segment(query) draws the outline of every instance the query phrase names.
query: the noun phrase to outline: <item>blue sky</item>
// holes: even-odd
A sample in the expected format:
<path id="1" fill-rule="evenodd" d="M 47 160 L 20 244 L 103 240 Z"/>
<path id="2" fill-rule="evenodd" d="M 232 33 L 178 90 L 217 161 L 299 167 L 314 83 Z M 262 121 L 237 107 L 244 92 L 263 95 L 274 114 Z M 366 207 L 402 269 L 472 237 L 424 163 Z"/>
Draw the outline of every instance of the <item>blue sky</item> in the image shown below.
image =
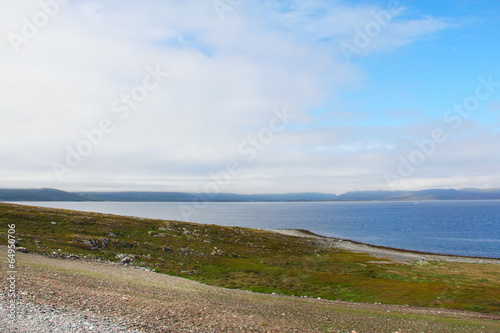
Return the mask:
<path id="1" fill-rule="evenodd" d="M 346 1 L 194 1 L 101 1 L 25 0 L 0 3 L 0 113 L 0 188 L 53 187 L 65 190 L 134 190 L 255 193 L 300 192 L 342 193 L 347 191 L 477 187 L 485 188 L 499 187 L 500 97 L 500 1 Z"/>

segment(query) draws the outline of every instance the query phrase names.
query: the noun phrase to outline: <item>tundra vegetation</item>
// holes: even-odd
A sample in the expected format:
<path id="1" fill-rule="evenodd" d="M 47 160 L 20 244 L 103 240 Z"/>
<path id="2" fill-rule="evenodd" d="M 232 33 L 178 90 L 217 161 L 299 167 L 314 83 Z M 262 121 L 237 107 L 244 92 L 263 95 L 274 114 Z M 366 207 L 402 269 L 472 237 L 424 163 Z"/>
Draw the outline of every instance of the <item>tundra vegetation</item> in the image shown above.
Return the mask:
<path id="1" fill-rule="evenodd" d="M 158 272 L 194 280 L 211 285 L 258 292 L 360 302 L 380 303 L 467 310 L 498 315 L 500 308 L 500 265 L 435 261 L 399 263 L 361 253 L 356 253 L 338 249 L 319 239 L 284 235 L 261 230 L 129 217 L 7 204 L 0 203 L 0 219 L 3 225 L 15 224 L 18 246 L 22 251 L 60 257 L 87 258 L 143 267 Z M 7 229 L 0 230 L 0 244 L 7 245 Z"/>

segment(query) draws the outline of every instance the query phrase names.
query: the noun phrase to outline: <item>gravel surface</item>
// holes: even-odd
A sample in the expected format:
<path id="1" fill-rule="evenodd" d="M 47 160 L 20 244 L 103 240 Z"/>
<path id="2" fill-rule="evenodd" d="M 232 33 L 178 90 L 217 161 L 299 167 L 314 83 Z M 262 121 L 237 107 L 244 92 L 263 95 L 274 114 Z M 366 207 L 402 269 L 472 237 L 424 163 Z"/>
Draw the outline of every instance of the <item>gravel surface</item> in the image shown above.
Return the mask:
<path id="1" fill-rule="evenodd" d="M 97 315 L 69 309 L 58 309 L 53 306 L 50 306 L 28 301 L 19 302 L 16 306 L 16 313 L 17 317 L 14 326 L 7 321 L 9 311 L 6 296 L 5 294 L 0 301 L 0 314 L 3 320 L 0 323 L 0 332 L 39 333 L 51 332 L 58 333 L 84 333 L 88 332 L 105 333 L 127 333 L 140 332 L 136 330 L 130 330 L 123 326 L 116 324 L 114 318 L 95 316 Z"/>
<path id="2" fill-rule="evenodd" d="M 337 248 L 353 252 L 366 253 L 379 258 L 386 258 L 398 262 L 427 261 L 441 261 L 454 262 L 471 263 L 494 264 L 500 264 L 500 259 L 488 258 L 482 258 L 462 256 L 447 255 L 435 254 L 390 248 L 381 246 L 376 246 L 348 240 L 323 236 L 314 234 L 306 230 L 290 229 L 268 229 L 268 231 L 292 236 L 312 238 L 324 242 L 324 247 L 330 247 Z"/>
<path id="3" fill-rule="evenodd" d="M 0 332 L 228 332 L 346 332 L 392 332 L 473 333 L 500 332 L 500 316 L 463 311 L 363 303 L 357 303 L 255 293 L 209 286 L 193 281 L 116 264 L 82 260 L 58 259 L 44 256 L 17 253 L 17 289 L 20 302 L 16 310 L 18 316 L 15 327 L 1 320 Z M 4 319 L 7 310 L 4 293 L 0 307 Z"/>

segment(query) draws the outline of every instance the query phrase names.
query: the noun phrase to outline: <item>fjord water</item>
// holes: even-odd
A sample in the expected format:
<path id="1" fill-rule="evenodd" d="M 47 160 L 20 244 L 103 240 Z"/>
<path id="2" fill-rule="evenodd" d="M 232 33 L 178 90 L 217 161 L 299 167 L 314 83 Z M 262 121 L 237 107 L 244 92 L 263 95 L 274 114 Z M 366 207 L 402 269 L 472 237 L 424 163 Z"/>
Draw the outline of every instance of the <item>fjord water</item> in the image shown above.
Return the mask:
<path id="1" fill-rule="evenodd" d="M 348 239 L 371 244 L 413 250 L 445 254 L 500 258 L 500 201 L 438 201 L 406 202 L 278 202 L 271 203 L 255 202 L 233 203 L 206 203 L 199 209 L 191 202 L 180 203 L 168 202 L 125 202 L 23 202 L 29 205 L 86 211 L 169 220 L 177 220 L 211 224 L 267 229 L 288 228 L 306 229 L 321 235 Z M 183 215 L 181 209 L 192 213 Z"/>

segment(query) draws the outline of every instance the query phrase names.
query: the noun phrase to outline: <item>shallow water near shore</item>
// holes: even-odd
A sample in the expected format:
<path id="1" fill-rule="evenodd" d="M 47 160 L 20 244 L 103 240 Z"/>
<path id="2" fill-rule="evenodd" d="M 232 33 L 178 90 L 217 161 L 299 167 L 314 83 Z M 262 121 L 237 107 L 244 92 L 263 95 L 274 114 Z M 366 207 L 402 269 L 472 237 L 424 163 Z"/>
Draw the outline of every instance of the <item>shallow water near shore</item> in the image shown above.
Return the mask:
<path id="1" fill-rule="evenodd" d="M 233 203 L 203 203 L 201 207 L 190 202 L 181 203 L 171 202 L 45 202 L 22 202 L 21 204 L 95 212 L 169 220 L 176 220 L 212 224 L 267 229 L 306 229 L 321 235 L 342 238 L 377 245 L 419 251 L 448 254 L 496 258 L 500 258 L 500 200 L 480 201 L 438 201 L 406 202 L 283 202 L 271 203 L 255 202 Z"/>

